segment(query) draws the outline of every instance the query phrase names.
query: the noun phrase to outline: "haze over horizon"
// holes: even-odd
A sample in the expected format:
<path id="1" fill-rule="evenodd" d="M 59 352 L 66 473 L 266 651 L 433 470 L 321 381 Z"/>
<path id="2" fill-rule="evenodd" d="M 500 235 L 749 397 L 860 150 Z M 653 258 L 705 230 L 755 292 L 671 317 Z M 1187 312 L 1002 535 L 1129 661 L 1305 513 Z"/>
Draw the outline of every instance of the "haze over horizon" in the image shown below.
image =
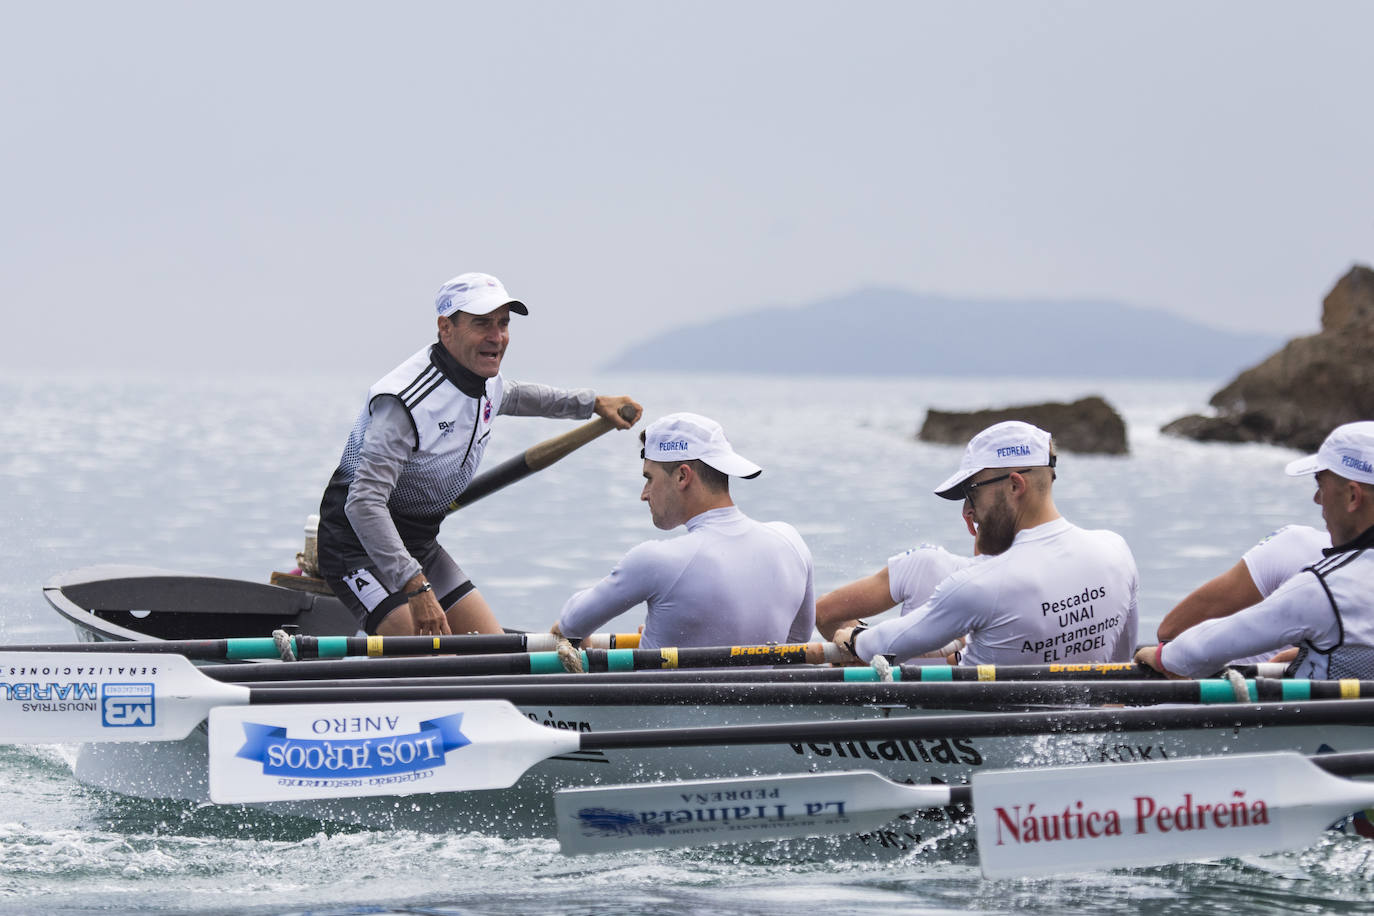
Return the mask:
<path id="1" fill-rule="evenodd" d="M 1352 263 L 1374 261 L 1374 119 L 1368 118 L 1367 36 L 1374 32 L 1374 5 L 1357 2 L 1086 3 L 760 2 L 526 4 L 306 2 L 7 4 L 0 49 L 5 194 L 0 253 L 1 360 L 6 368 L 233 369 L 330 364 L 370 381 L 431 337 L 437 286 L 467 269 L 494 272 L 532 311 L 517 323 L 505 370 L 515 377 L 569 384 L 625 347 L 669 329 L 765 308 L 812 303 L 873 286 L 964 298 L 1102 300 L 1169 312 L 1220 328 L 1288 337 L 1317 331 L 1322 297 Z"/>

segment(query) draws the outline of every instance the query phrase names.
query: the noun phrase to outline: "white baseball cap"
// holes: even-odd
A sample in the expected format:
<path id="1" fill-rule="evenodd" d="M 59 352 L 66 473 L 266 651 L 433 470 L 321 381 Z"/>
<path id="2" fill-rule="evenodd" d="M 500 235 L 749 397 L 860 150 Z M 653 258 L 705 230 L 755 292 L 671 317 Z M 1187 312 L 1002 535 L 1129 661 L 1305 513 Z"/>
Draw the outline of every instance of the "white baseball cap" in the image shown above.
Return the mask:
<path id="1" fill-rule="evenodd" d="M 1049 433 L 1031 424 L 1020 421 L 1004 421 L 984 429 L 970 441 L 962 457 L 958 471 L 933 490 L 937 495 L 950 500 L 961 500 L 965 498 L 963 484 L 982 469 L 994 468 L 1052 466 L 1050 451 L 1051 437 Z"/>
<path id="2" fill-rule="evenodd" d="M 1328 470 L 1348 480 L 1374 485 L 1374 421 L 1361 421 L 1340 425 L 1326 437 L 1316 454 L 1295 460 L 1286 466 L 1286 473 L 1291 476 L 1304 476 L 1322 470 Z"/>
<path id="3" fill-rule="evenodd" d="M 762 473 L 762 468 L 736 453 L 727 439 L 720 424 L 704 416 L 686 412 L 667 415 L 648 425 L 645 431 L 644 457 L 649 461 L 670 462 L 698 459 L 724 474 L 750 479 Z"/>
<path id="4" fill-rule="evenodd" d="M 436 312 L 439 317 L 448 317 L 460 311 L 475 315 L 485 315 L 504 305 L 509 305 L 512 312 L 528 316 L 527 307 L 521 302 L 510 297 L 502 283 L 496 278 L 485 273 L 469 272 L 454 277 L 441 286 L 436 297 Z"/>

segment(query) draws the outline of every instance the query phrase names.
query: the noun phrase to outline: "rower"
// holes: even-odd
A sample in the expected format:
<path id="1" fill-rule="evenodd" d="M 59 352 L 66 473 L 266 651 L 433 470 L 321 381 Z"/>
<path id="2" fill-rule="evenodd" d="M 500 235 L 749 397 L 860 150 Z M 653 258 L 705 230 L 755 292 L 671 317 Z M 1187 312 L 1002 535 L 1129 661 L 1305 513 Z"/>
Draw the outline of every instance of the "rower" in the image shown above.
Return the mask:
<path id="1" fill-rule="evenodd" d="M 1053 503 L 1056 457 L 1051 434 L 1026 422 L 1008 421 L 987 428 L 971 439 L 957 471 L 934 490 L 942 498 L 966 501 L 977 527 L 977 548 L 988 557 L 958 570 L 940 583 L 926 603 L 905 616 L 869 627 L 845 627 L 836 632 L 833 640 L 863 662 L 883 654 L 903 661 L 937 648 L 966 633 L 970 636 L 959 663 L 1008 665 L 1129 661 L 1136 637 L 1138 577 L 1135 562 L 1123 538 L 1111 531 L 1080 529 L 1061 517 Z"/>
<path id="2" fill-rule="evenodd" d="M 812 556 L 795 528 L 783 522 L 760 523 L 747 517 L 735 506 L 728 487 L 730 476 L 753 480 L 763 469 L 735 452 L 718 422 L 694 413 L 675 413 L 656 420 L 641 433 L 644 485 L 640 499 L 648 504 L 654 526 L 666 531 L 685 524 L 687 533 L 671 540 L 649 540 L 631 549 L 606 578 L 569 598 L 551 632 L 572 638 L 583 637 L 642 602 L 648 607 L 640 648 L 765 644 L 772 642 L 804 643 L 811 637 L 815 616 Z"/>
<path id="3" fill-rule="evenodd" d="M 1243 554 L 1235 565 L 1192 591 L 1163 618 L 1157 630 L 1157 637 L 1162 644 L 1203 621 L 1228 616 L 1260 602 L 1290 578 L 1323 557 L 1321 551 L 1331 546 L 1330 533 L 1304 525 L 1286 525 L 1272 532 Z M 1278 653 L 1266 652 L 1254 657 L 1229 660 L 1231 665 L 1264 662 L 1278 663 L 1291 661 L 1299 651 L 1296 647 L 1288 647 Z"/>
<path id="4" fill-rule="evenodd" d="M 1338 426 L 1323 442 L 1317 454 L 1288 463 L 1285 472 L 1291 476 L 1314 474 L 1317 487 L 1313 500 L 1320 507 L 1333 546 L 1321 550 L 1322 557 L 1291 578 L 1261 602 L 1225 617 L 1205 621 L 1187 630 L 1170 643 L 1140 649 L 1135 660 L 1171 676 L 1208 677 L 1222 668 L 1228 660 L 1249 657 L 1294 645 L 1300 649 L 1289 670 L 1294 677 L 1311 679 L 1374 678 L 1374 550 L 1374 471 L 1374 421 L 1362 421 Z"/>

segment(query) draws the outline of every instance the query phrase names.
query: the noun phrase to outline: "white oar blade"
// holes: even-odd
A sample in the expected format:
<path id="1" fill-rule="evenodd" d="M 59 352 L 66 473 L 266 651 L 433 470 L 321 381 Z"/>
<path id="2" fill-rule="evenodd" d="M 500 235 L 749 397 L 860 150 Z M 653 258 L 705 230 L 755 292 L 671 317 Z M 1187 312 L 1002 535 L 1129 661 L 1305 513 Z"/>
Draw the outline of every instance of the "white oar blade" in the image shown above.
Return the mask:
<path id="1" fill-rule="evenodd" d="M 900 786 L 868 770 L 825 774 L 800 774 L 644 784 L 561 790 L 554 797 L 561 852 L 568 855 L 632 850 L 640 848 L 690 846 L 861 831 L 878 826 L 907 810 L 948 805 L 951 794 L 946 786 Z"/>
<path id="2" fill-rule="evenodd" d="M 979 854 L 985 877 L 1029 876 L 1274 852 L 1309 845 L 1333 822 L 1374 802 L 1374 786 L 1331 776 L 1296 752 L 978 773 L 972 779 Z"/>
<path id="3" fill-rule="evenodd" d="M 165 654 L 0 652 L 0 740 L 13 744 L 33 744 L 82 741 L 148 741 L 181 739 L 205 719 L 213 705 L 248 703 L 249 688 L 217 682 L 203 675 L 183 656 Z"/>
<path id="4" fill-rule="evenodd" d="M 209 786 L 211 799 L 219 804 L 409 794 L 503 788 L 513 785 L 529 767 L 544 759 L 580 749 L 578 733 L 539 726 L 506 701 L 384 702 L 365 704 L 319 704 L 217 708 L 209 716 Z"/>

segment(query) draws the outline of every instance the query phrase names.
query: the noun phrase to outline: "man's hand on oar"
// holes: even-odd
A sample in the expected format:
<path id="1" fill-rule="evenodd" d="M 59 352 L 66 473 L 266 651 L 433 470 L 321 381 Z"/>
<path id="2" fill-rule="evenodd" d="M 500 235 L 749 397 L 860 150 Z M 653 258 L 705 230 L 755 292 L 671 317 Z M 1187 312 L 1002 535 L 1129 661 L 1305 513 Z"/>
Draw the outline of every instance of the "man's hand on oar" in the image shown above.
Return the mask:
<path id="1" fill-rule="evenodd" d="M 643 410 L 641 405 L 628 396 L 598 396 L 595 401 L 594 413 L 607 421 L 617 429 L 629 429 L 639 420 L 642 415 Z"/>
<path id="2" fill-rule="evenodd" d="M 551 465 L 614 428 L 627 429 L 637 421 L 642 412 L 640 405 L 627 397 L 598 397 L 594 410 L 599 416 L 564 433 L 538 443 L 495 467 L 476 476 L 460 496 L 449 505 L 448 513 L 456 512 L 480 499 Z M 602 413 L 604 408 L 609 417 Z"/>

